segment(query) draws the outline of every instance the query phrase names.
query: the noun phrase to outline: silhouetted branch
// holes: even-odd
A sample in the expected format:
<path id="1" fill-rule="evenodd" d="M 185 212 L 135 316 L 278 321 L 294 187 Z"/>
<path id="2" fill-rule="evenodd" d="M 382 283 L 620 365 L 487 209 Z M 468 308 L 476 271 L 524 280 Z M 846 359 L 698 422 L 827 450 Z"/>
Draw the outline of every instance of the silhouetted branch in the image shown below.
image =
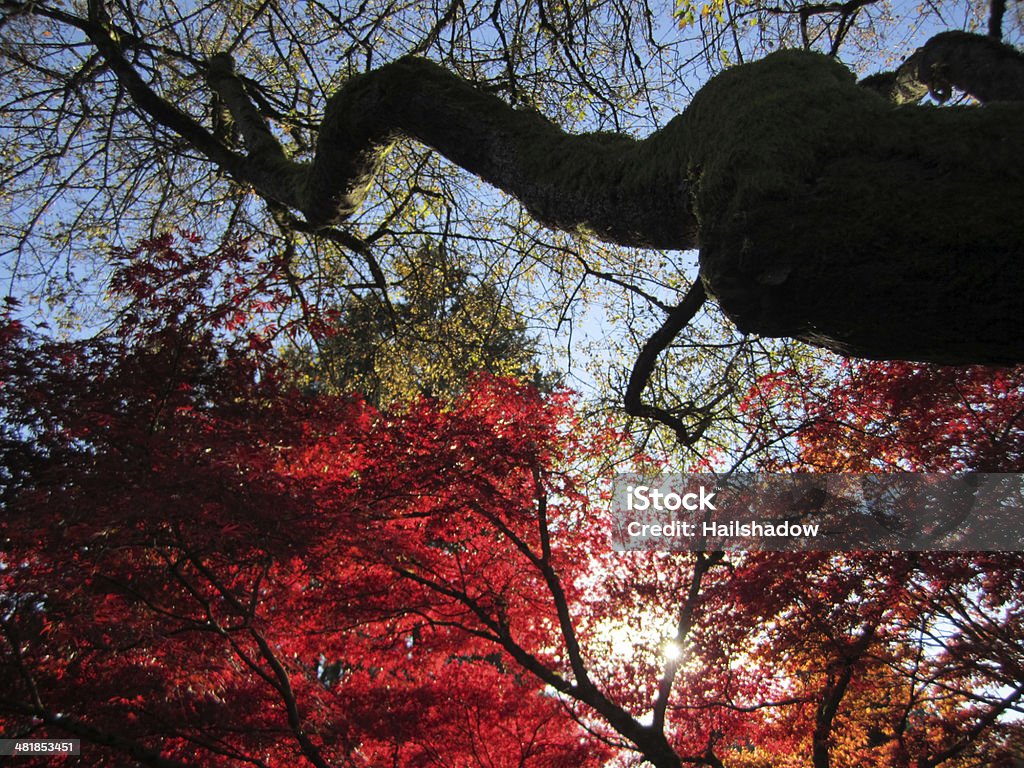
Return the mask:
<path id="1" fill-rule="evenodd" d="M 930 93 L 940 101 L 947 100 L 955 86 L 981 102 L 1024 100 L 1024 56 L 1014 48 L 1000 42 L 996 37 L 953 31 L 936 35 L 907 59 L 897 70 L 868 77 L 861 81 L 861 85 L 877 91 L 896 104 L 913 103 Z"/>
<path id="2" fill-rule="evenodd" d="M 685 326 L 689 323 L 704 304 L 706 297 L 702 282 L 696 280 L 680 303 L 672 309 L 663 324 L 647 341 L 638 355 L 631 373 L 624 398 L 625 410 L 631 415 L 654 419 L 672 429 L 680 443 L 687 446 L 692 445 L 702 436 L 709 423 L 706 416 L 695 426 L 684 422 L 679 418 L 666 410 L 643 402 L 642 397 L 659 356 Z M 695 408 L 692 415 L 698 415 Z"/>

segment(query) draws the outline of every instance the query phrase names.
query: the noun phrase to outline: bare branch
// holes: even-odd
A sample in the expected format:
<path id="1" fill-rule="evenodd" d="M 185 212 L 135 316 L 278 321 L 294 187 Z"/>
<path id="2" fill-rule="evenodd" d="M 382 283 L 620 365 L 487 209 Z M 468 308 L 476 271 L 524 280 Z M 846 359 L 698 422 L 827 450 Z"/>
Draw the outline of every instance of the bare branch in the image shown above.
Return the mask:
<path id="1" fill-rule="evenodd" d="M 706 417 L 695 426 L 686 423 L 676 416 L 661 408 L 643 402 L 642 396 L 659 357 L 681 330 L 689 323 L 704 304 L 706 297 L 702 283 L 698 280 L 691 287 L 683 299 L 670 313 L 660 328 L 647 341 L 636 359 L 629 380 L 624 398 L 625 411 L 632 415 L 653 419 L 672 429 L 680 443 L 687 446 L 692 445 L 701 437 L 708 425 Z"/>

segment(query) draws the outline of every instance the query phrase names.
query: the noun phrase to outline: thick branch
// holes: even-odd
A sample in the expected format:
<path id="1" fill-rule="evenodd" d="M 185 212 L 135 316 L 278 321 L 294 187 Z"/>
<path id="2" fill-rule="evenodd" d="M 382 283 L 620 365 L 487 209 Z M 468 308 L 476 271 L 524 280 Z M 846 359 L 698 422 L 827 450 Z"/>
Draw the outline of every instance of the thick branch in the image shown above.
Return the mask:
<path id="1" fill-rule="evenodd" d="M 833 725 L 841 703 L 853 678 L 856 664 L 860 661 L 875 638 L 876 624 L 869 624 L 852 643 L 850 647 L 840 660 L 838 674 L 827 683 L 817 710 L 812 738 L 812 759 L 814 768 L 831 768 L 831 738 Z"/>
<path id="2" fill-rule="evenodd" d="M 262 113 L 253 105 L 240 78 L 235 74 L 232 57 L 226 54 L 218 54 L 209 59 L 207 71 L 207 81 L 225 103 L 233 116 L 251 155 L 284 160 L 285 154 L 280 143 L 273 135 Z"/>
<path id="3" fill-rule="evenodd" d="M 989 37 L 954 31 L 936 35 L 910 57 L 901 69 L 910 68 L 933 93 L 948 97 L 951 87 L 959 88 L 982 102 L 1024 100 L 1024 55 L 1015 49 Z"/>
<path id="4" fill-rule="evenodd" d="M 304 229 L 321 233 L 359 209 L 388 144 L 403 136 L 425 143 L 464 168 L 519 199 L 540 223 L 633 247 L 699 248 L 702 287 L 743 333 L 799 338 L 849 355 L 953 363 L 1013 363 L 1024 359 L 1024 343 L 1014 320 L 1022 312 L 1020 198 L 1024 57 L 994 39 L 960 32 L 938 35 L 877 87 L 898 101 L 913 100 L 930 88 L 941 96 L 958 86 L 982 100 L 1004 100 L 981 109 L 897 109 L 853 83 L 850 72 L 833 60 L 804 52 L 780 51 L 758 62 L 728 69 L 702 87 L 684 113 L 644 141 L 609 134 L 570 136 L 533 111 L 517 110 L 430 62 L 408 57 L 351 79 L 328 101 L 313 162 L 300 164 L 289 157 L 225 54 L 206 61 L 207 77 L 245 136 L 248 153 L 243 157 L 155 90 L 125 56 L 126 43 L 99 0 L 89 0 L 88 19 L 49 10 L 46 15 L 84 31 L 137 108 L 270 202 L 305 215 Z M 653 411 L 639 400 L 655 357 L 664 346 L 646 348 L 626 395 L 632 412 L 665 420 L 686 443 L 694 440 L 705 413 Z M 0 0 L 2 7 L 40 14 L 32 5 Z M 860 0 L 834 7 L 851 14 Z M 681 422 L 693 415 L 699 423 L 693 430 Z"/>
<path id="5" fill-rule="evenodd" d="M 1023 238 L 1019 220 L 1024 161 L 1024 100 L 950 109 L 911 106 L 899 108 L 854 83 L 850 71 L 833 61 L 794 51 L 781 51 L 751 65 L 732 67 L 703 86 L 686 110 L 684 144 L 700 174 L 692 203 L 700 221 L 700 275 L 706 291 L 743 333 L 802 339 L 852 356 L 948 363 L 1014 363 L 1024 359 L 1024 338 L 1016 321 L 1024 312 Z"/>
<path id="6" fill-rule="evenodd" d="M 954 87 L 964 91 L 981 102 L 1024 100 L 1024 55 L 995 38 L 956 31 L 937 34 L 914 53 L 895 71 L 866 78 L 861 84 L 879 92 L 895 103 L 899 104 L 916 102 L 930 92 L 940 100 L 948 98 Z"/>
<path id="7" fill-rule="evenodd" d="M 251 101 L 242 81 L 235 72 L 232 58 L 227 54 L 218 54 L 210 58 L 207 67 L 207 82 L 228 109 L 245 142 L 248 153 L 247 157 L 234 174 L 238 180 L 250 183 L 269 201 L 291 207 L 298 207 L 297 202 L 307 172 L 305 167 L 288 159 L 280 143 L 272 133 L 264 116 Z"/>
<path id="8" fill-rule="evenodd" d="M 410 56 L 349 80 L 328 102 L 312 165 L 290 162 L 246 96 L 224 53 L 211 59 L 207 78 L 235 116 L 251 153 L 245 176 L 262 194 L 303 212 L 312 225 L 329 225 L 352 215 L 363 202 L 385 149 L 399 137 L 411 137 L 435 149 L 450 160 L 520 200 L 537 220 L 553 228 L 590 233 L 603 240 L 639 247 L 685 248 L 695 246 L 695 222 L 690 215 L 685 163 L 679 151 L 678 122 L 642 141 L 615 134 L 569 135 L 534 111 L 517 110 L 430 62 Z"/>
<path id="9" fill-rule="evenodd" d="M 988 36 L 996 40 L 1002 40 L 1002 24 L 1005 13 L 1006 5 L 1006 0 L 991 0 L 990 5 L 990 14 L 988 28 Z"/>
<path id="10" fill-rule="evenodd" d="M 165 100 L 152 89 L 125 58 L 117 35 L 113 33 L 109 18 L 100 0 L 90 0 L 88 20 L 68 16 L 63 20 L 74 25 L 85 33 L 117 77 L 119 82 L 131 97 L 134 104 L 162 126 L 178 134 L 217 165 L 231 173 L 239 173 L 238 158 L 213 137 L 206 129 L 187 114 Z"/>

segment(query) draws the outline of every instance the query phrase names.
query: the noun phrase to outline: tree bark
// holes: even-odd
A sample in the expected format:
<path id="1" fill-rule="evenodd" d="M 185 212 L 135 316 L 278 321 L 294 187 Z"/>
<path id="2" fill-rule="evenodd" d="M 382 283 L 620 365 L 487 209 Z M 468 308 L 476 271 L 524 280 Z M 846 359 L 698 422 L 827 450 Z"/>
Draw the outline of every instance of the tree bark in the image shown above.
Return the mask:
<path id="1" fill-rule="evenodd" d="M 570 136 L 534 112 L 516 110 L 429 62 L 407 57 L 349 81 L 328 103 L 312 165 L 295 164 L 266 139 L 272 135 L 246 116 L 242 91 L 230 88 L 230 70 L 220 56 L 211 61 L 211 84 L 232 110 L 251 151 L 245 175 L 264 195 L 302 211 L 316 226 L 335 222 L 357 211 L 387 146 L 402 135 L 417 139 L 516 198 L 543 224 L 630 246 L 684 249 L 700 246 L 700 275 L 705 289 L 742 331 L 767 336 L 790 336 L 854 356 L 956 363 L 1009 363 L 1024 361 L 1024 231 L 1019 215 L 1024 179 L 1024 104 L 1017 102 L 966 108 L 897 107 L 871 90 L 857 87 L 850 72 L 829 58 L 805 52 L 785 51 L 723 73 L 703 87 L 685 113 L 643 141 L 609 134 Z"/>
<path id="2" fill-rule="evenodd" d="M 853 356 L 955 363 L 1013 363 L 1024 359 L 1024 228 L 1019 221 L 1024 177 L 1024 104 L 991 104 L 981 108 L 894 107 L 872 92 L 855 87 L 850 72 L 823 57 L 784 51 L 756 64 L 727 71 L 701 90 L 686 114 L 695 213 L 700 224 L 701 274 L 707 291 L 742 331 L 769 336 L 791 336 Z"/>
<path id="3" fill-rule="evenodd" d="M 948 100 L 954 86 L 983 103 L 1000 100 L 1007 101 L 1024 101 L 1024 54 L 994 38 L 956 31 L 937 34 L 906 60 L 896 71 L 866 78 L 861 84 L 877 91 L 893 102 L 899 104 L 914 103 L 930 93 L 940 101 Z"/>
<path id="4" fill-rule="evenodd" d="M 916 69 L 921 79 L 934 91 L 938 89 L 948 93 L 951 86 L 959 88 L 983 103 L 995 101 L 1024 101 L 1024 54 L 992 36 L 984 36 L 951 30 L 933 37 L 906 62 Z"/>
<path id="5" fill-rule="evenodd" d="M 404 135 L 432 147 L 453 162 L 520 200 L 538 221 L 553 228 L 590 234 L 600 239 L 638 247 L 686 248 L 695 246 L 694 220 L 688 214 L 688 195 L 674 131 L 661 131 L 642 141 L 616 134 L 569 135 L 535 111 L 517 110 L 428 61 L 409 56 L 353 78 L 329 100 L 320 129 L 316 154 L 312 165 L 289 162 L 246 97 L 226 55 L 219 54 L 210 60 L 207 79 L 231 110 L 247 144 L 249 160 L 244 178 L 266 197 L 299 210 L 315 225 L 327 226 L 349 217 L 359 209 L 389 145 Z"/>

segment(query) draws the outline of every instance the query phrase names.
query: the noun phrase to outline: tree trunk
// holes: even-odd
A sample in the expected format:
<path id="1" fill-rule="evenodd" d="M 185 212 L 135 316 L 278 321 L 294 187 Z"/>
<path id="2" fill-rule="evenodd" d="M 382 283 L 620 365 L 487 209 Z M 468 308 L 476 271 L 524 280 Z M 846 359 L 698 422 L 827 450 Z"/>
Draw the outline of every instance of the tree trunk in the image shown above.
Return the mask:
<path id="1" fill-rule="evenodd" d="M 1024 360 L 1024 227 L 1020 216 L 1024 179 L 1024 104 L 1008 103 L 966 108 L 894 107 L 874 93 L 856 87 L 848 70 L 822 57 L 798 52 L 784 52 L 722 74 L 703 88 L 685 114 L 691 181 L 699 225 L 701 276 L 707 291 L 742 331 L 769 336 L 790 336 L 858 357 L 961 363 L 1011 363 Z"/>
<path id="2" fill-rule="evenodd" d="M 540 222 L 634 247 L 700 248 L 701 278 L 707 291 L 742 331 L 768 336 L 791 336 L 853 356 L 958 363 L 1015 363 L 1024 359 L 1024 227 L 1019 220 L 1024 177 L 1024 101 L 963 108 L 896 107 L 876 93 L 856 85 L 850 72 L 829 58 L 805 52 L 785 51 L 723 73 L 703 87 L 685 113 L 645 140 L 605 134 L 570 136 L 534 112 L 516 110 L 429 62 L 407 57 L 349 81 L 329 102 L 312 166 L 292 162 L 266 140 L 271 134 L 246 117 L 243 89 L 232 89 L 230 62 L 214 57 L 210 82 L 233 111 L 251 149 L 245 178 L 266 196 L 303 211 L 313 224 L 330 224 L 356 211 L 388 144 L 403 134 L 415 138 L 520 200 Z"/>

